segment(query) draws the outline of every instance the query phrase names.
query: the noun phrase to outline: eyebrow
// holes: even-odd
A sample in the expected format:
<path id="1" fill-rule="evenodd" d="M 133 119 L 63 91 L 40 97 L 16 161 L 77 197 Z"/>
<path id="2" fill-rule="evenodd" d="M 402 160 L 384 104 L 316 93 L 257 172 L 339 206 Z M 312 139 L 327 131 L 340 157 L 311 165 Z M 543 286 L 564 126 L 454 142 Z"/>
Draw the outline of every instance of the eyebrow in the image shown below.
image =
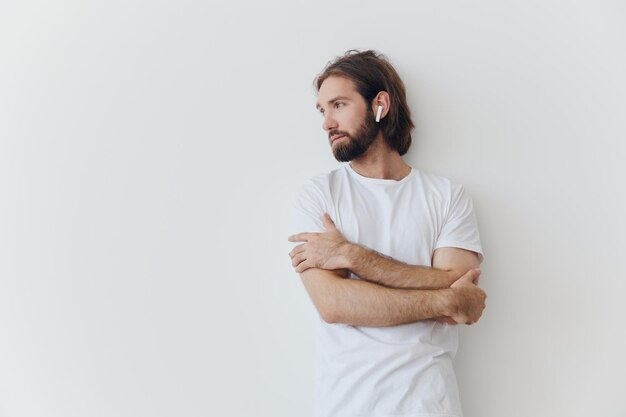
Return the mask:
<path id="1" fill-rule="evenodd" d="M 339 100 L 350 100 L 349 97 L 343 96 L 338 96 L 328 101 L 328 104 L 331 104 Z M 318 111 L 321 107 L 322 106 L 318 103 L 316 103 L 316 108 Z"/>

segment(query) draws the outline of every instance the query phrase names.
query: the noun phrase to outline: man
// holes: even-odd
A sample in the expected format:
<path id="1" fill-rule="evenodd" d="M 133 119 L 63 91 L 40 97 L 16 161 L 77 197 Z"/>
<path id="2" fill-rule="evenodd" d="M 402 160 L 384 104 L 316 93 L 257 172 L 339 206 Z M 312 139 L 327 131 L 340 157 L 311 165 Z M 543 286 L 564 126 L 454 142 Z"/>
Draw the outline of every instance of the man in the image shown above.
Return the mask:
<path id="1" fill-rule="evenodd" d="M 316 417 L 373 417 L 462 416 L 452 361 L 458 344 L 458 324 L 473 324 L 481 317 L 486 295 L 477 285 L 482 252 L 471 201 L 462 187 L 442 177 L 422 172 L 406 164 L 401 157 L 410 147 L 412 123 L 402 81 L 386 59 L 374 51 L 349 51 L 326 67 L 316 79 L 317 103 L 333 154 L 338 161 L 349 163 L 327 174 L 314 177 L 301 188 L 295 200 L 292 242 L 298 243 L 289 254 L 320 316 L 317 349 L 317 374 L 314 406 Z"/>

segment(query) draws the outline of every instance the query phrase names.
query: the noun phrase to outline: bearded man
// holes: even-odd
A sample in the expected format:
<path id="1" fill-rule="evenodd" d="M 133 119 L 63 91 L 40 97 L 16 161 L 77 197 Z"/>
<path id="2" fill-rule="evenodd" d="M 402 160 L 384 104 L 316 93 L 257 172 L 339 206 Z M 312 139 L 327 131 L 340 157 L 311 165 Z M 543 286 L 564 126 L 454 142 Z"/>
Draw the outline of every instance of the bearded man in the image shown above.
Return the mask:
<path id="1" fill-rule="evenodd" d="M 413 125 L 403 82 L 387 59 L 376 51 L 351 51 L 329 63 L 315 81 L 317 104 L 334 158 L 345 164 L 332 172 L 314 177 L 302 186 L 294 200 L 291 260 L 320 316 L 317 337 L 317 369 L 314 405 L 314 417 L 461 417 L 462 413 L 452 361 L 458 346 L 458 324 L 473 324 L 482 316 L 486 294 L 477 286 L 482 252 L 479 234 L 471 200 L 462 186 L 443 177 L 424 172 L 408 165 L 402 158 L 410 146 Z"/>

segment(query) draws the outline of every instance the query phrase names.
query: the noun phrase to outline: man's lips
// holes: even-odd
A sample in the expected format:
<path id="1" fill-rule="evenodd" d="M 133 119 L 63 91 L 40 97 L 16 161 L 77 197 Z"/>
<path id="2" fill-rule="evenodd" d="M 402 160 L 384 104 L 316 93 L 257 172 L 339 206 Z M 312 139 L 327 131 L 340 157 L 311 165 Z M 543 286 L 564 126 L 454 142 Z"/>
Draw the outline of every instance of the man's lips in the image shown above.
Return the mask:
<path id="1" fill-rule="evenodd" d="M 331 143 L 333 143 L 337 140 L 341 139 L 342 138 L 346 136 L 344 135 L 336 135 L 338 136 L 333 136 L 331 139 Z"/>

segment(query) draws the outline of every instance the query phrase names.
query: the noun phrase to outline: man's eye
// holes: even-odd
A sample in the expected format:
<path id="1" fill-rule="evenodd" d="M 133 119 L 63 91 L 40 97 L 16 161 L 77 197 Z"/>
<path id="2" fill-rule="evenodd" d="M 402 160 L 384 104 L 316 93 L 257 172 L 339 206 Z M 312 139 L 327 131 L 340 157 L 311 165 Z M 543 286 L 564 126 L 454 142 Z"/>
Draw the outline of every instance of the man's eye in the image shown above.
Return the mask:
<path id="1" fill-rule="evenodd" d="M 338 102 L 336 103 L 335 104 L 336 109 L 337 107 L 345 105 L 343 104 L 345 103 Z"/>

